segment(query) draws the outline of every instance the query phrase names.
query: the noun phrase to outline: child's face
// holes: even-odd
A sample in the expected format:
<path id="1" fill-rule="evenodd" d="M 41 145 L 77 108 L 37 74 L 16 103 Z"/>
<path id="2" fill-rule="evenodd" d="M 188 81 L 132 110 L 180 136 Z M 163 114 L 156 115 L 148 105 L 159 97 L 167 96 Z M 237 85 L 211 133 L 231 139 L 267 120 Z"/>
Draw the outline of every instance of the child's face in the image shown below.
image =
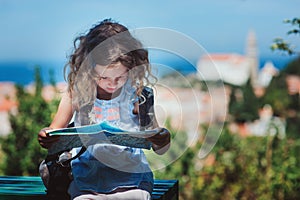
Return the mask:
<path id="1" fill-rule="evenodd" d="M 117 63 L 112 66 L 106 66 L 96 65 L 95 70 L 98 75 L 97 83 L 98 87 L 99 87 L 108 93 L 112 94 L 122 87 L 126 82 L 128 78 L 128 70 L 125 66 L 120 63 Z"/>

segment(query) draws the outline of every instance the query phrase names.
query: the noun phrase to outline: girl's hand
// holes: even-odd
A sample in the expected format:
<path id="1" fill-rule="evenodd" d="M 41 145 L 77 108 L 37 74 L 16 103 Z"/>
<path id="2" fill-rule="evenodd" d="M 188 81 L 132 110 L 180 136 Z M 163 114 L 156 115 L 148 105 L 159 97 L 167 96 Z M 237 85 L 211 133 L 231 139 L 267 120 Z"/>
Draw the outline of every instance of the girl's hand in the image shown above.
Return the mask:
<path id="1" fill-rule="evenodd" d="M 59 136 L 49 136 L 46 132 L 46 130 L 50 130 L 52 128 L 48 127 L 44 127 L 46 128 L 41 129 L 39 133 L 38 134 L 38 141 L 40 145 L 44 148 L 48 149 L 49 148 L 53 145 L 53 143 L 57 142 L 59 140 Z"/>
<path id="2" fill-rule="evenodd" d="M 164 154 L 169 148 L 170 146 L 170 133 L 167 129 L 163 128 L 162 128 L 160 132 L 148 138 L 148 140 L 152 142 L 152 147 L 155 152 L 160 155 Z"/>

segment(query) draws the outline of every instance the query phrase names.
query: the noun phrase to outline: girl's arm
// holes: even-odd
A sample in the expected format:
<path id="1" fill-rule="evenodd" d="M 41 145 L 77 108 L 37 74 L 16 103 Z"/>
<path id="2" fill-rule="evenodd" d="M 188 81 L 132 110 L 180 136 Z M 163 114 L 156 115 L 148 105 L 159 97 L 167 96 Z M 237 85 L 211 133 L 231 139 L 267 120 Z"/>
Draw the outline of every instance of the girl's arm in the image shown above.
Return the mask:
<path id="1" fill-rule="evenodd" d="M 48 136 L 45 131 L 46 130 L 50 129 L 63 128 L 67 127 L 69 123 L 72 118 L 73 114 L 72 104 L 72 100 L 69 94 L 70 93 L 65 93 L 62 98 L 58 107 L 58 109 L 56 114 L 52 122 L 49 127 L 43 128 L 38 134 L 38 140 L 41 146 L 48 149 L 54 142 L 58 141 L 59 137 L 60 136 Z"/>
<path id="2" fill-rule="evenodd" d="M 69 93 L 65 93 L 62 98 L 58 107 L 57 113 L 56 114 L 51 124 L 50 123 L 50 128 L 54 129 L 59 128 L 63 128 L 67 127 L 71 120 L 73 116 L 72 101 L 72 100 Z"/>
<path id="3" fill-rule="evenodd" d="M 160 155 L 164 154 L 169 148 L 170 146 L 170 142 L 171 138 L 170 133 L 167 129 L 163 128 L 162 129 L 159 133 L 158 133 L 151 137 L 147 138 L 151 143 L 152 141 L 152 148 L 154 151 L 156 153 Z M 152 124 L 152 128 L 158 128 L 159 126 L 154 113 Z M 138 114 L 139 110 L 139 105 L 137 101 L 134 105 L 133 113 L 136 114 Z"/>
<path id="4" fill-rule="evenodd" d="M 169 148 L 170 147 L 170 143 L 171 137 L 170 133 L 167 129 L 163 128 L 162 129 L 160 132 L 149 138 L 147 139 L 152 142 L 152 148 L 154 151 L 156 153 L 160 155 L 164 154 Z M 158 123 L 156 119 L 155 115 L 154 113 L 153 122 L 153 127 L 155 128 L 159 127 Z"/>

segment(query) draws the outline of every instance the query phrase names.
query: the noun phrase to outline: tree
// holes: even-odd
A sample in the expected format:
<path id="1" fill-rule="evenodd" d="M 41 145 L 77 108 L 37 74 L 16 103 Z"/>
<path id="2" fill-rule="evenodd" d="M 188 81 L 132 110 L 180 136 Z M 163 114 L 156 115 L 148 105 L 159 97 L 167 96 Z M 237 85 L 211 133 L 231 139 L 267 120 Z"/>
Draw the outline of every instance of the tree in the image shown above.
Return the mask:
<path id="1" fill-rule="evenodd" d="M 241 123 L 253 121 L 258 118 L 259 101 L 258 100 L 254 93 L 251 83 L 250 78 L 245 85 L 240 88 L 238 87 L 233 86 L 231 87 L 232 89 L 230 97 L 229 108 L 229 112 L 233 118 L 233 120 L 239 123 Z"/>
<path id="2" fill-rule="evenodd" d="M 272 102 L 272 106 L 278 114 L 286 118 L 287 124 L 287 133 L 294 136 L 299 137 L 298 131 L 300 127 L 299 123 L 300 117 L 300 90 L 299 86 L 300 82 L 300 51 L 296 52 L 295 47 L 285 41 L 281 38 L 274 39 L 274 43 L 271 47 L 272 50 L 280 50 L 286 52 L 290 55 L 299 53 L 297 58 L 286 66 L 282 71 L 279 77 L 275 79 L 271 83 L 271 84 L 267 90 L 267 94 L 264 99 L 268 102 Z M 294 18 L 290 20 L 286 20 L 283 22 L 290 24 L 295 27 L 286 33 L 289 35 L 296 35 L 300 36 L 300 18 Z M 290 82 L 291 78 L 293 79 L 293 83 Z M 293 88 L 293 92 L 291 92 L 291 87 Z"/>
<path id="3" fill-rule="evenodd" d="M 36 67 L 35 74 L 35 90 L 34 94 L 25 91 L 24 86 L 16 86 L 17 90 L 18 111 L 17 115 L 10 115 L 10 121 L 12 128 L 12 132 L 7 137 L 2 139 L 1 143 L 2 149 L 5 155 L 5 158 L 2 164 L 3 171 L 5 175 L 38 175 L 38 168 L 40 161 L 46 157 L 46 150 L 42 149 L 38 143 L 37 138 L 37 134 L 41 128 L 47 126 L 51 120 L 51 115 L 54 111 L 53 107 L 53 102 L 48 103 L 43 99 L 42 94 L 43 82 L 41 78 L 39 67 Z"/>
<path id="4" fill-rule="evenodd" d="M 271 82 L 269 86 L 266 90 L 265 97 L 264 95 L 263 100 L 264 104 L 270 104 L 274 110 L 274 114 L 283 118 L 286 119 L 286 130 L 287 134 L 291 137 L 295 137 L 299 138 L 300 123 L 298 123 L 300 120 L 300 102 L 299 93 L 289 94 L 287 82 L 287 77 L 291 76 L 300 77 L 300 58 L 298 58 L 288 64 L 281 72 L 279 76 L 275 77 Z"/>
<path id="5" fill-rule="evenodd" d="M 279 50 L 285 52 L 287 52 L 289 55 L 294 54 L 296 53 L 295 48 L 295 46 L 293 46 L 289 43 L 284 40 L 285 39 L 280 38 L 276 38 L 275 37 L 274 42 L 271 46 L 271 48 L 274 52 L 274 50 Z M 292 25 L 297 27 L 287 32 L 288 35 L 292 35 L 292 34 L 296 35 L 299 34 L 300 36 L 300 18 L 295 18 L 291 20 L 284 20 L 284 23 L 287 23 Z"/>

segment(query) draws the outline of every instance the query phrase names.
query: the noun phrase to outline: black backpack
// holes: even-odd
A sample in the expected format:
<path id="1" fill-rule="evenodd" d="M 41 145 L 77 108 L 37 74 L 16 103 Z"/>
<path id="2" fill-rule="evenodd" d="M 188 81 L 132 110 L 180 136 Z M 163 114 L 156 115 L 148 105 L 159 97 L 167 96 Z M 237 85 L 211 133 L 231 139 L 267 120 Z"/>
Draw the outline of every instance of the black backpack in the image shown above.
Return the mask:
<path id="1" fill-rule="evenodd" d="M 65 150 L 51 155 L 48 154 L 44 162 L 47 166 L 49 173 L 49 177 L 47 183 L 44 183 L 47 189 L 47 200 L 65 200 L 70 199 L 70 195 L 68 193 L 69 184 L 71 183 L 72 179 L 71 169 L 70 162 L 78 157 L 85 152 L 86 148 L 87 147 L 83 146 L 82 147 L 78 154 L 71 158 L 69 155 L 70 148 Z M 141 129 L 142 130 L 149 128 L 153 125 L 154 115 L 154 111 L 153 107 L 154 103 L 154 99 L 153 90 L 148 87 L 144 87 L 142 94 L 139 100 L 139 117 Z M 72 123 L 68 126 L 70 127 L 74 126 L 74 123 Z"/>

